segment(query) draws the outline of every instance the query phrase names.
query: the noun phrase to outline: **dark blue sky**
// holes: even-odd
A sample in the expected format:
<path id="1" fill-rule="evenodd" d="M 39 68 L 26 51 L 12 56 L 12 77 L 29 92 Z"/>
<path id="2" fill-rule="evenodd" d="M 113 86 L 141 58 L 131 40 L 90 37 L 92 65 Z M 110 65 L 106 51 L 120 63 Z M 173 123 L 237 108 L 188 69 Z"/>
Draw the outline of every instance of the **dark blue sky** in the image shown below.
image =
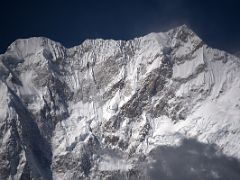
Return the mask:
<path id="1" fill-rule="evenodd" d="M 67 47 L 77 45 L 87 38 L 102 38 L 125 39 L 130 39 L 134 37 L 141 36 L 151 32 L 159 32 L 184 23 L 191 27 L 203 40 L 211 46 L 233 52 L 240 50 L 240 0 L 110 0 L 41 0 L 37 1 L 31 0 L 7 0 L 0 2 L 0 51 L 2 54 L 11 43 L 18 38 L 26 38 L 34 36 L 45 36 L 56 41 L 60 42 Z"/>

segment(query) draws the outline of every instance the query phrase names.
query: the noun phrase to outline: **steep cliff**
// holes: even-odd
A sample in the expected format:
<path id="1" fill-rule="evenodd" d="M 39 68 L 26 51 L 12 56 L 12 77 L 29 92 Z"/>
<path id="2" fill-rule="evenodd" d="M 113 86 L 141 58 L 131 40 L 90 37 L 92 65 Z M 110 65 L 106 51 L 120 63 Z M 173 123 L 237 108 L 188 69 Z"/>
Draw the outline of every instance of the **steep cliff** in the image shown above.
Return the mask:
<path id="1" fill-rule="evenodd" d="M 185 25 L 162 33 L 152 33 L 142 37 L 127 41 L 121 41 L 97 39 L 84 41 L 81 45 L 68 49 L 58 43 L 43 37 L 17 40 L 11 44 L 5 54 L 0 55 L 0 179 L 44 179 L 48 180 L 91 179 L 154 179 L 149 168 L 153 163 L 154 155 L 160 147 L 177 148 L 185 144 L 189 139 L 193 139 L 204 145 L 195 144 L 202 150 L 203 156 L 208 146 L 214 144 L 214 157 L 234 158 L 240 159 L 240 59 L 225 52 L 208 47 L 197 35 Z M 227 176 L 217 169 L 215 173 L 209 173 L 206 178 L 222 177 Z M 240 168 L 236 166 L 232 179 L 238 179 Z M 160 151 L 163 155 L 158 155 L 156 159 L 162 158 L 160 166 L 164 166 L 164 152 Z M 187 148 L 186 152 L 201 153 L 193 148 Z M 172 177 L 167 175 L 171 168 L 165 172 L 166 177 Z"/>

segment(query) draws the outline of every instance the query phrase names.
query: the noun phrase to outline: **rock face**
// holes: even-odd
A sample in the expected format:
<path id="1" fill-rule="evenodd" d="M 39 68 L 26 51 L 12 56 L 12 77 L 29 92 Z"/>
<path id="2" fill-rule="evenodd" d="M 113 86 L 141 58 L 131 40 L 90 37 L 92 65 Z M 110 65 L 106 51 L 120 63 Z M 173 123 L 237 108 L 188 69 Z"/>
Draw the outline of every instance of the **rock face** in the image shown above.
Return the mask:
<path id="1" fill-rule="evenodd" d="M 199 150 L 186 146 L 186 153 L 202 155 L 206 160 L 210 157 L 204 152 L 210 152 L 209 148 L 202 148 L 213 144 L 216 151 L 209 159 L 221 162 L 217 158 L 223 157 L 230 162 L 235 162 L 235 170 L 231 171 L 231 176 L 225 175 L 221 168 L 214 171 L 206 169 L 200 172 L 209 171 L 201 178 L 197 173 L 199 179 L 209 179 L 229 177 L 239 179 L 239 165 L 237 161 L 240 157 L 240 59 L 225 52 L 210 48 L 193 32 L 185 25 L 163 33 L 152 33 L 143 37 L 127 41 L 104 40 L 100 39 L 84 41 L 81 45 L 68 49 L 57 43 L 45 38 L 20 39 L 11 44 L 5 54 L 0 55 L 0 179 L 26 180 L 31 179 L 57 180 L 94 179 L 154 179 L 156 172 L 148 167 L 152 165 L 161 167 L 167 171 L 160 171 L 163 179 L 174 179 L 174 173 L 179 173 L 170 168 L 171 162 L 164 168 L 165 154 L 172 153 L 176 155 L 177 148 L 185 145 L 188 138 L 198 140 L 195 144 Z M 156 159 L 160 159 L 160 164 L 153 162 L 156 152 L 160 152 Z M 175 149 L 166 151 L 158 151 L 160 147 Z"/>

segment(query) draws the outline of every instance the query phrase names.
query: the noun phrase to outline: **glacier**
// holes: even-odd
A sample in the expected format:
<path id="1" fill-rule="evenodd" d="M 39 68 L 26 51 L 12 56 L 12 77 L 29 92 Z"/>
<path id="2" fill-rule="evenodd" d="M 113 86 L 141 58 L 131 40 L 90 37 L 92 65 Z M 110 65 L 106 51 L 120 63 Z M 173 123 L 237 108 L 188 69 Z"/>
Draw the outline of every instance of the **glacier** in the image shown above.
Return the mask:
<path id="1" fill-rule="evenodd" d="M 164 158 L 170 156 L 175 158 L 178 147 L 183 153 L 178 156 L 186 156 L 185 151 L 197 154 L 209 159 L 224 157 L 225 163 L 234 162 L 237 170 L 226 175 L 221 171 L 209 170 L 208 177 L 202 177 L 198 179 L 226 179 L 227 175 L 230 179 L 240 179 L 240 166 L 237 162 L 240 158 L 240 59 L 226 52 L 208 47 L 188 26 L 184 25 L 165 32 L 149 34 L 145 36 L 126 41 L 118 40 L 88 39 L 78 46 L 67 48 L 60 44 L 44 37 L 37 37 L 26 39 L 19 39 L 12 43 L 4 54 L 0 55 L 0 179 L 16 180 L 39 179 L 49 180 L 92 179 L 155 179 L 151 172 L 157 173 L 150 169 L 151 164 L 166 168 L 170 166 Z M 162 179 L 174 179 L 172 168 L 162 172 Z M 215 149 L 210 157 L 203 152 L 210 152 L 209 147 Z M 192 148 L 190 144 L 203 150 Z M 156 158 L 152 155 L 160 153 Z M 192 174 L 196 172 L 193 167 Z M 157 158 L 161 163 L 156 163 Z"/>

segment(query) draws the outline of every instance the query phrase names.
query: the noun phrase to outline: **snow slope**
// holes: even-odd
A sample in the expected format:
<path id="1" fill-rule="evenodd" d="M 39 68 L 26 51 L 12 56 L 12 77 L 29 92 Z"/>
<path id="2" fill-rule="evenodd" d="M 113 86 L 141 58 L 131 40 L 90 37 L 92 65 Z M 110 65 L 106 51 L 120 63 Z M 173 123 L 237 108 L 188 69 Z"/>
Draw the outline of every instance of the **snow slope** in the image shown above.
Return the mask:
<path id="1" fill-rule="evenodd" d="M 142 163 L 147 163 L 149 154 L 160 146 L 179 146 L 186 139 L 193 138 L 202 143 L 215 144 L 221 150 L 224 155 L 238 159 L 240 158 L 240 59 L 223 51 L 209 48 L 194 32 L 184 25 L 162 33 L 152 33 L 142 37 L 127 41 L 121 41 L 97 39 L 84 41 L 81 45 L 68 49 L 57 43 L 46 38 L 19 39 L 11 44 L 5 54 L 0 55 L 0 179 L 51 179 L 62 180 L 67 179 L 135 179 L 148 179 L 147 174 L 142 169 Z"/>

